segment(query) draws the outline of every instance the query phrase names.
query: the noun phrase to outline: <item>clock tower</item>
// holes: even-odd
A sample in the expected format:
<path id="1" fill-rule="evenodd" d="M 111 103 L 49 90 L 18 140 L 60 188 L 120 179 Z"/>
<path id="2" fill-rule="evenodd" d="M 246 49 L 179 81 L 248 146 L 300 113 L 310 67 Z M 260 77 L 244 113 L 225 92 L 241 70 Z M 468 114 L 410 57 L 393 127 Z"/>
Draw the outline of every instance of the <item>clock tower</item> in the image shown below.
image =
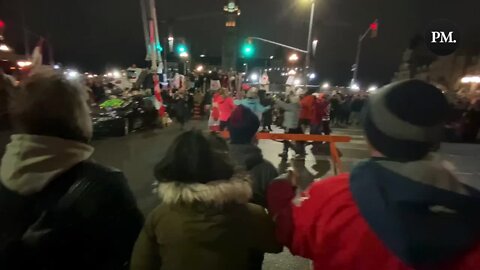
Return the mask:
<path id="1" fill-rule="evenodd" d="M 239 6 L 237 4 L 237 0 L 227 0 L 226 4 L 223 9 L 226 16 L 225 28 L 222 50 L 222 69 L 227 72 L 231 71 L 235 71 L 237 67 L 238 42 L 237 31 L 237 19 L 241 13 Z"/>

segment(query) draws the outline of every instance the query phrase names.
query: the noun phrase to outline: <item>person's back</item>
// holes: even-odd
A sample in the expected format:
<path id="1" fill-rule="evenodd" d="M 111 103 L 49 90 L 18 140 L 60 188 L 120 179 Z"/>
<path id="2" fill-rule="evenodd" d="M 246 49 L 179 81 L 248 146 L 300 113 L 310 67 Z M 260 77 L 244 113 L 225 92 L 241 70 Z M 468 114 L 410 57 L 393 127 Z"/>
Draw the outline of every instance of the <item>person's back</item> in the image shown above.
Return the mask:
<path id="1" fill-rule="evenodd" d="M 301 107 L 300 116 L 301 121 L 303 120 L 307 126 L 308 125 L 311 124 L 308 122 L 312 119 L 313 113 L 313 106 L 315 101 L 315 97 L 312 95 L 310 94 L 303 97 L 302 96 L 300 103 Z"/>
<path id="2" fill-rule="evenodd" d="M 220 207 L 173 205 L 163 204 L 156 208 L 148 219 L 144 230 L 145 238 L 155 238 L 155 248 L 147 252 L 158 252 L 158 256 L 161 260 L 160 267 L 147 267 L 148 260 L 133 259 L 132 269 L 162 269 L 169 270 L 198 269 L 213 270 L 236 269 L 240 270 L 251 269 L 249 265 L 249 257 L 255 246 L 260 249 L 260 245 L 266 236 L 258 228 L 270 223 L 264 209 L 256 205 L 250 204 L 239 205 L 234 203 Z M 264 251 L 279 251 L 277 247 L 265 242 Z M 217 198 L 221 200 L 233 200 L 236 198 Z M 218 186 L 218 188 L 225 188 L 225 186 Z M 135 249 L 137 253 L 142 251 Z"/>
<path id="3" fill-rule="evenodd" d="M 228 127 L 230 134 L 230 143 L 229 147 L 230 151 L 230 155 L 237 166 L 241 169 L 249 172 L 252 178 L 253 182 L 252 186 L 253 190 L 253 197 L 252 202 L 259 205 L 266 207 L 266 201 L 265 196 L 267 188 L 271 181 L 277 177 L 278 173 L 275 167 L 268 161 L 264 159 L 260 148 L 254 144 L 255 136 L 260 125 L 258 118 L 248 109 L 241 105 L 239 105 L 232 114 Z"/>
<path id="4" fill-rule="evenodd" d="M 149 216 L 135 246 L 132 256 L 131 269 L 140 270 L 147 269 L 186 270 L 194 269 L 217 270 L 232 269 L 237 270 L 258 269 L 252 268 L 250 256 L 257 252 L 280 252 L 281 248 L 274 239 L 274 224 L 270 217 L 262 207 L 248 203 L 253 193 L 248 175 L 236 173 L 228 155 L 228 147 L 225 141 L 215 135 L 206 136 L 196 131 L 190 131 L 179 136 L 170 147 L 165 158 L 155 167 L 155 176 L 160 183 L 157 190 L 161 203 Z"/>
<path id="5" fill-rule="evenodd" d="M 92 134 L 91 122 L 85 96 L 81 89 L 53 72 L 45 72 L 31 76 L 16 92 L 12 99 L 10 114 L 15 133 L 12 137 L 3 157 L 0 169 L 0 247 L 0 269 L 125 269 L 128 265 L 129 255 L 136 237 L 141 228 L 143 220 L 123 173 L 93 163 L 90 159 L 94 149 L 88 143 Z"/>
<path id="6" fill-rule="evenodd" d="M 268 194 L 269 211 L 276 216 L 278 239 L 289 247 L 293 253 L 313 260 L 315 269 L 330 270 L 371 269 L 408 270 L 413 269 L 464 270 L 477 269 L 480 264 L 480 190 L 459 181 L 431 151 L 440 145 L 442 125 L 448 111 L 448 105 L 440 90 L 431 85 L 413 79 L 386 86 L 371 97 L 366 109 L 363 125 L 367 139 L 372 149 L 372 157 L 356 165 L 350 174 L 344 174 L 317 181 L 309 187 L 303 196 L 294 200 L 295 204 L 286 208 L 284 203 L 295 197 L 291 184 L 287 181 L 279 181 L 271 184 Z M 429 100 L 429 107 L 425 108 L 424 100 Z"/>

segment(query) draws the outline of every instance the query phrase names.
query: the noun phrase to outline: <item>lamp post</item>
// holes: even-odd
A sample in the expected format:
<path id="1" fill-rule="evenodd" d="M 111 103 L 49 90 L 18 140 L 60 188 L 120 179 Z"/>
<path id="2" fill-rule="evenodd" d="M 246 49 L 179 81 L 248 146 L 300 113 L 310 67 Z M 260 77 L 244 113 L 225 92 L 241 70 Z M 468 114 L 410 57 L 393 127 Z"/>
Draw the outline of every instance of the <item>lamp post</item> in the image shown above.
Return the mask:
<path id="1" fill-rule="evenodd" d="M 310 68 L 310 56 L 312 49 L 312 37 L 313 23 L 315 7 L 315 0 L 309 0 L 311 1 L 311 5 L 310 18 L 308 34 L 307 45 L 307 49 L 305 62 L 305 66 L 304 73 L 305 82 L 304 86 L 306 92 L 308 89 L 307 84 L 308 86 L 308 75 Z"/>

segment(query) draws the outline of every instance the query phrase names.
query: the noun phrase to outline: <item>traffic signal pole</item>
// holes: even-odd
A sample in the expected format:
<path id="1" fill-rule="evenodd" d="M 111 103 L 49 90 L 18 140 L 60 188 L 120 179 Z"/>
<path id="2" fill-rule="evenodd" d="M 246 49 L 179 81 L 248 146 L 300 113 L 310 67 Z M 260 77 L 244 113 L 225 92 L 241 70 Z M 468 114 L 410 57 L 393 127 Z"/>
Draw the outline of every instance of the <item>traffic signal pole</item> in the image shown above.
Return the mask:
<path id="1" fill-rule="evenodd" d="M 294 47 L 284 44 L 270 40 L 258 37 L 248 37 L 247 39 L 257 40 L 268 43 L 276 45 L 282 47 L 286 48 L 303 53 L 307 54 L 309 52 L 306 50 L 304 50 Z"/>
<path id="2" fill-rule="evenodd" d="M 358 78 L 359 63 L 362 46 L 363 41 L 372 30 L 375 31 L 372 33 L 376 33 L 378 25 L 378 21 L 376 19 L 373 24 L 371 24 L 364 34 L 359 36 L 357 47 L 355 62 L 355 63 L 352 68 L 353 74 L 352 80 L 351 83 L 352 85 L 356 83 Z M 375 25 L 375 29 L 371 29 L 373 25 Z"/>

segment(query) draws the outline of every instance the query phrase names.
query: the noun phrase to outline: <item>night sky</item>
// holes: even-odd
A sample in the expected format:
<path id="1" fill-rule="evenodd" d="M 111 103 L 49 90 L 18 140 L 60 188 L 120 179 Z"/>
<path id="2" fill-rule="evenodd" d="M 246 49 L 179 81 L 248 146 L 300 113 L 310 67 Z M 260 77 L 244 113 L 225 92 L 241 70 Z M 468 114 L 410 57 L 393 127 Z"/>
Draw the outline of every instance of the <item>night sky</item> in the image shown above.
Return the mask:
<path id="1" fill-rule="evenodd" d="M 429 21 L 439 18 L 445 18 L 454 21 L 466 36 L 480 36 L 480 0 L 316 0 L 318 4 L 316 9 L 314 37 L 320 39 L 316 57 L 316 69 L 321 78 L 339 84 L 345 84 L 351 77 L 350 68 L 354 61 L 357 38 L 376 17 L 380 20 L 379 38 L 366 40 L 364 44 L 359 73 L 360 81 L 381 83 L 388 82 L 398 67 L 403 50 L 408 47 L 409 41 L 414 35 L 422 33 Z M 145 54 L 143 32 L 141 23 L 139 1 L 135 0 L 0 0 L 0 18 L 7 22 L 6 38 L 8 43 L 16 48 L 19 53 L 23 53 L 23 42 L 21 28 L 22 9 L 25 15 L 27 28 L 32 32 L 49 37 L 54 47 L 56 61 L 86 71 L 103 72 L 106 67 L 125 66 L 135 63 L 142 65 Z M 260 36 L 298 47 L 306 47 L 306 41 L 309 7 L 300 0 L 239 0 L 242 13 L 239 23 L 240 36 Z M 157 0 L 159 20 L 171 18 L 182 18 L 197 14 L 209 14 L 203 18 L 176 22 L 173 27 L 175 36 L 185 38 L 194 54 L 220 55 L 222 38 L 221 34 L 224 27 L 224 17 L 213 13 L 220 11 L 224 4 L 224 0 Z M 274 47 L 257 43 L 257 55 L 267 57 L 272 54 Z M 161 36 L 165 37 L 167 32 L 166 25 L 160 25 Z M 36 39 L 33 33 L 29 35 L 33 47 Z"/>

